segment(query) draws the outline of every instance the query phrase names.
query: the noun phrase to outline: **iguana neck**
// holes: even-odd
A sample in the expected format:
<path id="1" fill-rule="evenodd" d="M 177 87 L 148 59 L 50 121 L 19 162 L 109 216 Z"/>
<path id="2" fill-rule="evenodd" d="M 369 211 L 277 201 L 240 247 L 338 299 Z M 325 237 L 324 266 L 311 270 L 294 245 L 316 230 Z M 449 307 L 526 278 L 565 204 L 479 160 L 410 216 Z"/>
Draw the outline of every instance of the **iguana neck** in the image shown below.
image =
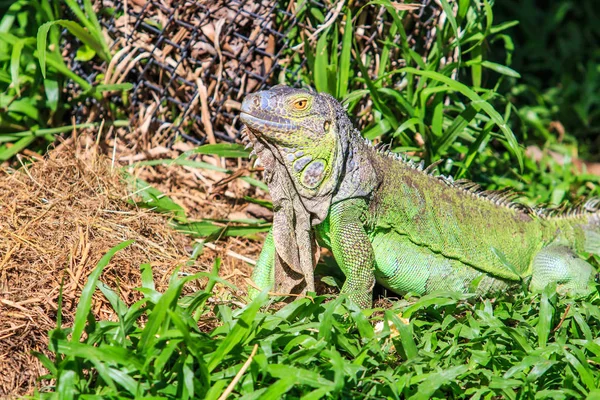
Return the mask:
<path id="1" fill-rule="evenodd" d="M 381 182 L 372 161 L 377 152 L 369 141 L 361 137 L 360 132 L 354 128 L 348 117 L 345 114 L 338 116 L 338 129 L 341 134 L 341 149 L 342 153 L 340 159 L 343 167 L 340 173 L 336 190 L 332 199 L 332 204 L 348 199 L 355 198 L 370 198 Z"/>

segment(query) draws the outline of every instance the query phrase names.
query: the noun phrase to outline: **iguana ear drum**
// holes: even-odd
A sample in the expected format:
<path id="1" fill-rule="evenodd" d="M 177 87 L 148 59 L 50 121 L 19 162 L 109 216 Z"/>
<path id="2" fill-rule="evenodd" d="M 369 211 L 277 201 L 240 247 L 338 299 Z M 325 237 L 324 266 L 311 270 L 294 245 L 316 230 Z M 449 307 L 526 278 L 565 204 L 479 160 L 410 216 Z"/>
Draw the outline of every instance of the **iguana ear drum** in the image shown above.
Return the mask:
<path id="1" fill-rule="evenodd" d="M 323 180 L 325 175 L 325 160 L 317 159 L 309 164 L 304 170 L 301 177 L 302 184 L 309 188 L 314 188 L 318 186 Z"/>

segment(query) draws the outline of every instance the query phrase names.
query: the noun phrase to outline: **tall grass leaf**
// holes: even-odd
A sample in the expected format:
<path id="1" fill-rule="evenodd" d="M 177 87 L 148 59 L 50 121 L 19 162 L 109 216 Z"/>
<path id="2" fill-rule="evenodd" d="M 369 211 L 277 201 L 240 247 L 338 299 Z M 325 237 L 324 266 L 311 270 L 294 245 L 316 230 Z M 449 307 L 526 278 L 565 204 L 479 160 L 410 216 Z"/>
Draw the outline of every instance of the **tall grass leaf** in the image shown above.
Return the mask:
<path id="1" fill-rule="evenodd" d="M 249 156 L 250 151 L 245 149 L 244 146 L 237 144 L 222 143 L 218 144 L 212 144 L 204 145 L 200 146 L 193 150 L 193 153 L 198 154 L 215 155 L 220 157 L 233 158 L 244 158 Z"/>
<path id="2" fill-rule="evenodd" d="M 329 302 L 324 305 L 325 309 L 322 315 L 322 317 L 319 325 L 318 338 L 328 341 L 330 340 L 332 333 L 333 322 L 334 316 L 333 316 L 336 309 L 342 302 L 346 296 L 340 295 L 333 301 Z"/>
<path id="3" fill-rule="evenodd" d="M 91 89 L 91 84 L 81 77 L 75 73 L 70 70 L 66 65 L 60 54 L 49 52 L 51 53 L 45 53 L 44 58 L 44 65 L 47 64 L 47 65 L 66 77 L 73 80 L 75 82 L 85 90 Z M 45 73 L 45 69 L 42 65 L 41 54 L 42 54 L 39 50 L 40 45 L 38 40 L 38 51 L 34 52 L 34 56 L 37 56 L 39 60 L 42 73 Z"/>
<path id="4" fill-rule="evenodd" d="M 248 176 L 241 176 L 239 179 L 251 185 L 261 189 L 262 190 L 268 193 L 269 189 L 267 185 L 263 182 L 252 177 Z"/>
<path id="5" fill-rule="evenodd" d="M 21 151 L 26 148 L 36 139 L 33 135 L 28 137 L 21 138 L 17 141 L 10 147 L 3 147 L 5 148 L 0 147 L 0 161 L 4 161 L 8 160 Z"/>
<path id="6" fill-rule="evenodd" d="M 407 323 L 403 321 L 393 312 L 386 310 L 385 315 L 387 320 L 393 323 L 398 331 L 400 335 L 400 341 L 402 345 L 407 360 L 414 360 L 418 355 L 418 349 L 414 339 L 413 331 L 411 323 Z"/>
<path id="7" fill-rule="evenodd" d="M 563 354 L 567 361 L 574 367 L 578 374 L 581 379 L 588 389 L 588 390 L 592 390 L 596 388 L 596 385 L 593 373 L 591 372 L 586 359 L 585 355 L 576 347 L 572 345 L 567 345 L 566 348 L 563 348 Z M 577 357 L 573 354 L 574 352 L 577 356 Z"/>
<path id="8" fill-rule="evenodd" d="M 381 51 L 379 66 L 377 73 L 378 78 L 379 78 L 385 75 L 385 71 L 387 70 L 390 58 L 390 54 L 391 48 L 396 45 L 388 40 L 383 40 L 383 47 Z M 394 24 L 392 24 L 389 29 L 388 38 L 394 38 L 397 32 L 397 26 Z"/>
<path id="9" fill-rule="evenodd" d="M 204 398 L 206 400 L 215 400 L 219 399 L 225 388 L 229 383 L 229 382 L 223 379 L 215 381 L 206 394 Z"/>
<path id="10" fill-rule="evenodd" d="M 93 27 L 90 31 L 97 39 L 103 46 L 106 54 L 110 54 L 110 50 L 107 43 L 104 39 L 102 27 L 98 19 L 92 3 L 90 0 L 83 0 L 84 10 L 87 16 Z"/>
<path id="11" fill-rule="evenodd" d="M 458 25 L 456 20 L 454 14 L 452 7 L 448 2 L 448 0 L 440 0 L 442 7 L 447 18 L 450 23 L 455 39 L 458 50 L 457 52 L 458 56 L 458 65 L 460 68 L 462 54 L 459 33 Z"/>
<path id="12" fill-rule="evenodd" d="M 96 15 L 92 5 L 88 0 L 83 0 L 83 10 L 77 1 L 73 0 L 64 0 L 83 26 L 87 29 L 90 35 L 97 41 L 100 51 L 94 48 L 97 54 L 105 61 L 109 61 L 110 57 L 110 50 L 107 45 L 104 38 L 101 27 L 96 17 Z"/>
<path id="13" fill-rule="evenodd" d="M 435 105 L 433 109 L 433 113 L 431 127 L 433 134 L 439 138 L 442 134 L 442 127 L 443 119 L 444 105 L 441 96 L 436 96 Z"/>
<path id="14" fill-rule="evenodd" d="M 209 221 L 197 221 L 184 224 L 177 224 L 175 227 L 177 230 L 183 233 L 200 237 L 206 237 L 214 235 L 223 231 L 225 227 L 218 226 Z"/>
<path id="15" fill-rule="evenodd" d="M 337 98 L 342 100 L 347 94 L 349 84 L 349 80 L 351 64 L 351 52 L 353 45 L 353 32 L 352 17 L 350 9 L 346 9 L 346 14 L 344 30 L 342 40 L 342 46 L 340 59 Z"/>
<path id="16" fill-rule="evenodd" d="M 191 355 L 188 355 L 182 367 L 182 374 L 183 380 L 182 378 L 183 383 L 182 388 L 184 388 L 186 393 L 186 398 L 194 398 L 195 394 L 194 387 L 194 373 L 190 365 L 191 363 L 193 366 L 193 361 Z"/>
<path id="17" fill-rule="evenodd" d="M 97 284 L 99 290 L 102 292 L 113 308 L 118 317 L 118 321 L 120 328 L 117 333 L 119 334 L 118 343 L 124 347 L 126 340 L 125 334 L 126 330 L 125 323 L 125 315 L 127 311 L 127 307 L 125 303 L 120 299 L 116 292 L 111 289 L 106 285 L 99 281 Z"/>
<path id="18" fill-rule="evenodd" d="M 314 390 L 304 395 L 299 399 L 302 400 L 316 400 L 324 398 L 331 392 L 330 388 L 326 387 L 322 387 Z"/>
<path id="19" fill-rule="evenodd" d="M 293 375 L 290 375 L 282 377 L 273 384 L 269 386 L 268 390 L 260 397 L 263 399 L 282 399 L 284 394 L 297 384 L 297 378 Z"/>
<path id="20" fill-rule="evenodd" d="M 516 71 L 506 66 L 496 63 L 488 61 L 482 61 L 481 64 L 484 67 L 490 69 L 503 75 L 504 75 L 515 78 L 521 78 L 521 75 Z"/>
<path id="21" fill-rule="evenodd" d="M 493 25 L 493 13 L 492 8 L 489 1 L 487 0 L 483 0 L 484 12 L 486 20 L 485 29 L 484 34 L 486 37 L 490 35 L 491 29 Z"/>
<path id="22" fill-rule="evenodd" d="M 403 94 L 397 90 L 389 88 L 379 88 L 378 91 L 380 93 L 393 98 L 396 102 L 396 106 L 400 108 L 406 115 L 411 117 L 415 114 L 415 110 L 413 106 Z"/>
<path id="23" fill-rule="evenodd" d="M 122 168 L 133 168 L 143 166 L 170 165 L 174 165 L 185 166 L 195 168 L 211 170 L 226 173 L 230 170 L 204 162 L 193 160 L 189 160 L 184 158 L 181 156 L 174 159 L 160 159 L 141 161 L 128 165 Z"/>
<path id="24" fill-rule="evenodd" d="M 129 82 L 124 83 L 108 84 L 101 84 L 94 86 L 83 94 L 87 95 L 98 93 L 114 91 L 128 91 L 133 88 L 133 84 Z"/>
<path id="25" fill-rule="evenodd" d="M 19 75 L 21 55 L 23 48 L 24 48 L 26 39 L 19 38 L 13 46 L 10 61 L 10 65 L 11 79 L 18 94 L 19 92 L 20 94 Z"/>
<path id="26" fill-rule="evenodd" d="M 329 386 L 327 387 L 333 388 L 334 383 L 331 381 L 323 377 L 317 372 L 282 364 L 270 364 L 267 371 L 270 375 L 276 378 L 282 378 L 288 376 L 294 376 L 299 384 L 314 387 Z"/>
<path id="27" fill-rule="evenodd" d="M 393 130 L 397 130 L 399 123 L 396 117 L 390 108 L 386 106 L 384 102 L 381 99 L 378 92 L 378 88 L 375 84 L 370 78 L 369 73 L 367 69 L 364 65 L 359 57 L 356 59 L 357 63 L 370 94 L 375 108 L 383 114 L 385 118 L 390 124 Z M 359 53 L 357 48 L 357 53 Z"/>
<path id="28" fill-rule="evenodd" d="M 159 329 L 168 327 L 168 310 L 175 305 L 180 294 L 184 280 L 176 278 L 176 274 L 174 274 L 171 280 L 168 288 L 165 293 L 161 295 L 148 317 L 148 320 L 142 332 L 138 345 L 138 350 L 144 352 L 148 351 L 160 336 Z"/>
<path id="29" fill-rule="evenodd" d="M 538 323 L 536 327 L 538 338 L 538 342 L 539 346 L 543 348 L 546 346 L 548 338 L 550 334 L 552 321 L 553 317 L 553 308 L 549 301 L 548 294 L 548 290 L 553 289 L 554 292 L 555 288 L 550 286 L 548 289 L 543 291 L 540 301 L 540 307 Z"/>
<path id="30" fill-rule="evenodd" d="M 48 358 L 45 354 L 35 351 L 31 351 L 31 354 L 37 358 L 44 367 L 48 370 L 50 374 L 56 376 L 58 372 L 58 371 L 54 362 Z"/>
<path id="31" fill-rule="evenodd" d="M 88 278 L 88 280 L 82 291 L 76 311 L 72 333 L 72 342 L 79 342 L 84 329 L 87 317 L 91 309 L 92 296 L 96 287 L 96 284 L 103 270 L 108 264 L 114 255 L 121 250 L 133 243 L 133 240 L 127 240 L 111 248 L 100 260 Z"/>
<path id="32" fill-rule="evenodd" d="M 142 200 L 134 203 L 141 207 L 149 208 L 162 213 L 172 214 L 176 219 L 182 222 L 186 222 L 187 220 L 184 209 L 182 207 L 169 197 L 143 180 L 124 172 L 125 181 L 131 186 L 130 190 L 131 194 L 139 197 Z"/>
<path id="33" fill-rule="evenodd" d="M 219 345 L 208 362 L 208 371 L 211 372 L 216 368 L 235 346 L 241 344 L 245 337 L 249 335 L 253 324 L 253 321 L 258 311 L 268 297 L 268 291 L 264 290 L 247 306 L 231 330 Z"/>
<path id="34" fill-rule="evenodd" d="M 40 26 L 37 35 L 37 47 L 40 66 L 43 77 L 46 78 L 46 64 L 47 42 L 48 33 L 51 27 L 55 25 L 59 25 L 65 28 L 85 44 L 91 48 L 106 61 L 110 58 L 104 51 L 102 44 L 100 43 L 82 27 L 78 24 L 72 21 L 66 20 L 58 20 L 54 21 L 50 21 Z"/>
<path id="35" fill-rule="evenodd" d="M 447 149 L 453 144 L 459 135 L 477 115 L 477 111 L 471 103 L 455 118 L 449 128 L 446 129 L 444 134 L 435 145 L 435 150 L 437 154 L 445 154 Z"/>
<path id="36" fill-rule="evenodd" d="M 508 21 L 502 22 L 494 26 L 490 29 L 490 33 L 495 35 L 496 34 L 503 31 L 511 28 L 517 25 L 519 25 L 520 22 L 517 20 L 511 20 L 513 21 Z"/>
<path id="37" fill-rule="evenodd" d="M 47 77 L 43 82 L 44 91 L 46 96 L 45 102 L 47 107 L 52 111 L 57 112 L 60 99 L 60 92 L 61 88 L 59 85 L 58 80 L 50 77 Z"/>
<path id="38" fill-rule="evenodd" d="M 441 292 L 439 293 L 435 293 L 421 297 L 416 303 L 406 308 L 403 312 L 403 316 L 410 319 L 413 314 L 417 311 L 421 309 L 427 308 L 434 305 L 440 307 L 455 304 L 460 300 L 460 298 L 457 293 L 447 292 Z"/>
<path id="39" fill-rule="evenodd" d="M 471 53 L 472 60 L 468 63 L 471 68 L 471 77 L 473 86 L 477 88 L 481 87 L 482 77 L 482 65 L 481 67 L 482 59 L 482 50 L 480 45 L 478 43 L 473 49 Z"/>
<path id="40" fill-rule="evenodd" d="M 329 63 L 328 47 L 330 43 L 328 39 L 328 35 L 329 29 L 327 29 L 319 34 L 320 36 L 317 42 L 315 52 L 315 59 L 313 71 L 314 77 L 314 83 L 318 92 L 329 92 L 328 76 L 327 71 L 327 67 Z"/>
<path id="41" fill-rule="evenodd" d="M 457 17 L 458 21 L 457 22 L 459 23 L 464 19 L 468 12 L 471 1 L 469 0 L 458 0 L 458 8 Z"/>
<path id="42" fill-rule="evenodd" d="M 56 391 L 60 396 L 60 400 L 70 400 L 74 399 L 76 393 L 79 393 L 76 389 L 77 376 L 74 370 L 68 369 L 62 371 L 58 377 L 56 387 Z"/>
<path id="43" fill-rule="evenodd" d="M 490 120 L 484 127 L 477 137 L 475 141 L 470 145 L 461 169 L 455 178 L 462 178 L 466 173 L 476 158 L 479 153 L 479 150 L 487 140 L 489 140 L 491 131 L 494 126 L 494 122 Z"/>
<path id="44" fill-rule="evenodd" d="M 140 266 L 141 272 L 141 280 L 142 286 L 143 288 L 147 288 L 153 290 L 155 290 L 155 285 L 153 277 L 152 268 L 150 264 L 149 263 L 145 263 Z"/>
<path id="45" fill-rule="evenodd" d="M 493 106 L 484 100 L 472 90 L 465 85 L 445 76 L 433 71 L 422 71 L 409 67 L 400 70 L 412 74 L 424 76 L 437 80 L 446 84 L 470 99 L 476 106 L 481 107 L 503 132 L 504 136 L 508 143 L 508 148 L 517 159 L 521 170 L 523 169 L 523 154 L 519 147 L 518 142 L 514 134 L 503 119 L 501 115 L 493 108 Z"/>
<path id="46" fill-rule="evenodd" d="M 457 366 L 450 367 L 438 372 L 429 374 L 419 385 L 417 393 L 409 398 L 413 400 L 426 400 L 432 398 L 433 395 L 440 387 L 453 381 L 459 376 L 467 372 L 469 368 L 467 365 L 459 365 Z"/>

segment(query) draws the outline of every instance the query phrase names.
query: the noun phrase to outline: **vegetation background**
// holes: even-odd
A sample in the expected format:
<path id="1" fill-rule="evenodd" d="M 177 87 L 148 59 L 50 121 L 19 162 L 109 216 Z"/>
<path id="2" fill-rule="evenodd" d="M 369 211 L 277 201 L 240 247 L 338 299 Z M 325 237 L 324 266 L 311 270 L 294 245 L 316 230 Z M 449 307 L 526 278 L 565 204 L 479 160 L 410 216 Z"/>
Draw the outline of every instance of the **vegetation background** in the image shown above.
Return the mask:
<path id="1" fill-rule="evenodd" d="M 116 290 L 98 280 L 113 254 L 130 243 L 126 242 L 112 249 L 99 263 L 82 292 L 73 326 L 62 327 L 60 309 L 48 345 L 54 356 L 38 355 L 49 373 L 36 398 L 76 398 L 89 395 L 107 398 L 132 398 L 144 395 L 159 398 L 470 398 L 582 398 L 600 395 L 600 299 L 597 292 L 585 298 L 558 297 L 552 288 L 541 294 L 530 294 L 525 287 L 500 298 L 486 299 L 450 293 L 403 299 L 363 312 L 341 297 L 318 296 L 299 299 L 276 310 L 268 307 L 265 294 L 244 308 L 238 301 L 208 302 L 216 285 L 232 286 L 218 276 L 219 259 L 211 272 L 187 276 L 173 275 L 167 292 L 156 292 L 149 266 L 141 266 L 143 299 L 126 305 Z M 327 27 L 312 38 L 294 31 L 291 38 L 304 50 L 290 53 L 291 64 L 302 65 L 300 81 L 343 100 L 365 136 L 427 163 L 443 160 L 439 172 L 475 180 L 487 189 L 510 187 L 519 192 L 524 203 L 556 206 L 600 194 L 600 23 L 600 8 L 596 0 L 570 1 L 438 1 L 444 12 L 433 37 L 417 37 L 409 47 L 410 9 L 386 0 L 342 3 L 338 17 L 330 23 L 329 14 L 310 2 L 294 3 L 299 18 L 309 25 Z M 126 126 L 129 83 L 104 84 L 101 76 L 92 83 L 73 72 L 61 46 L 65 36 L 78 38 L 77 62 L 109 62 L 112 55 L 90 1 L 19 0 L 0 4 L 0 160 L 13 164 L 18 153 L 41 153 L 59 136 L 73 132 L 71 117 L 84 103 L 103 103 L 113 117 L 105 124 Z M 269 228 L 265 221 L 246 221 L 235 230 L 207 220 L 190 222 L 175 202 L 143 185 L 149 204 L 139 203 L 172 214 L 175 226 L 208 242 L 223 235 L 250 236 Z M 248 153 L 241 146 L 224 144 L 201 147 L 170 162 L 209 168 L 188 159 L 191 154 L 212 154 L 222 157 L 245 157 Z M 361 23 L 383 17 L 382 37 L 364 54 L 359 40 Z M 91 313 L 91 295 L 99 289 L 119 316 L 118 321 L 96 320 Z M 209 280 L 205 290 L 181 297 L 182 286 L 201 277 Z M 197 321 L 211 317 L 215 322 L 208 331 L 199 330 Z M 244 177 L 250 185 L 262 187 L 256 176 Z M 78 129 L 99 126 L 100 122 L 75 124 Z M 247 199 L 268 206 L 268 199 Z M 323 281 L 336 285 L 337 276 Z M 597 263 L 598 256 L 582 255 Z"/>

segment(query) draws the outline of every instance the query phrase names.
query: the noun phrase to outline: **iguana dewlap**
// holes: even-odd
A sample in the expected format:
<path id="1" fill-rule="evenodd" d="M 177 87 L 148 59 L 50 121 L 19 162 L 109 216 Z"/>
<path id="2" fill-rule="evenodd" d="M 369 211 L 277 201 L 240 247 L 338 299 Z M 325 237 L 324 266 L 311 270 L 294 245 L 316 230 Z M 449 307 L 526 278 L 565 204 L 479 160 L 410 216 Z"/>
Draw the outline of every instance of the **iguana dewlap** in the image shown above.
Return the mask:
<path id="1" fill-rule="evenodd" d="M 587 291 L 594 286 L 595 270 L 590 264 L 575 254 L 585 252 L 600 255 L 600 199 L 589 200 L 584 206 L 557 216 L 540 209 L 530 209 L 510 202 L 505 193 L 480 191 L 475 184 L 433 175 L 419 166 L 399 156 L 377 150 L 354 128 L 342 106 L 331 96 L 283 86 L 276 86 L 269 90 L 248 95 L 242 104 L 241 117 L 259 160 L 265 167 L 265 177 L 274 201 L 274 226 L 268 236 L 252 277 L 257 288 L 271 288 L 277 292 L 314 290 L 312 273 L 317 260 L 315 241 L 331 250 L 346 279 L 342 291 L 363 307 L 371 306 L 374 281 L 398 293 L 412 292 L 422 294 L 438 290 L 487 293 L 504 289 L 529 277 L 531 290 L 541 290 L 551 283 L 566 291 Z M 290 281 L 277 276 L 287 271 L 295 277 Z M 272 287 L 277 282 L 287 282 L 287 287 Z"/>

